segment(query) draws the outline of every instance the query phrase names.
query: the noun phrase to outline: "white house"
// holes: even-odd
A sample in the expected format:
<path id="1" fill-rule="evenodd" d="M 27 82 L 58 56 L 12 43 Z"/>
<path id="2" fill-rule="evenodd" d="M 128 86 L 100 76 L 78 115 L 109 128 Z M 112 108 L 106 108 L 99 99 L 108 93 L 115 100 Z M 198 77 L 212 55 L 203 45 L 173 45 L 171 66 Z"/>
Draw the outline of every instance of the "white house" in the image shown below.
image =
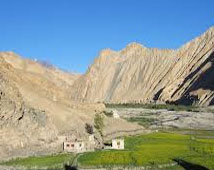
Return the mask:
<path id="1" fill-rule="evenodd" d="M 112 149 L 114 149 L 123 150 L 125 148 L 124 143 L 124 139 L 112 139 Z"/>
<path id="2" fill-rule="evenodd" d="M 65 141 L 63 144 L 63 150 L 69 152 L 74 152 L 78 153 L 86 151 L 85 150 L 85 143 L 81 141 L 72 141 L 74 142 L 70 141 Z"/>
<path id="3" fill-rule="evenodd" d="M 71 136 L 66 137 L 63 143 L 63 150 L 66 152 L 72 152 L 79 153 L 89 151 L 93 151 L 95 147 L 95 144 L 94 135 L 90 135 L 88 138 L 88 139 L 83 140 L 71 137 Z"/>
<path id="4" fill-rule="evenodd" d="M 106 143 L 104 149 L 108 149 L 123 150 L 125 148 L 124 141 L 124 139 L 112 139 L 112 142 L 110 143 Z"/>
<path id="5" fill-rule="evenodd" d="M 95 140 L 94 135 L 90 135 L 89 138 L 89 142 L 94 143 L 95 143 Z"/>
<path id="6" fill-rule="evenodd" d="M 117 111 L 118 110 L 114 110 L 112 111 L 113 113 L 113 118 L 117 119 L 121 117 L 119 115 Z"/>

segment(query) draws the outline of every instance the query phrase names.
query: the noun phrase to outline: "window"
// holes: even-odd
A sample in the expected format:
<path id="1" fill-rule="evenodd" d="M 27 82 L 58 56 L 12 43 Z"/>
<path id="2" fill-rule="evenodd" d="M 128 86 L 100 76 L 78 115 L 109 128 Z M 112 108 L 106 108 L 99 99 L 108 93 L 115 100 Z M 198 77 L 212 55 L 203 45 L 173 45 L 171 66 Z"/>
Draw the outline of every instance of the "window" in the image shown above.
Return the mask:
<path id="1" fill-rule="evenodd" d="M 79 144 L 79 147 L 83 146 L 81 145 L 83 144 Z"/>
<path id="2" fill-rule="evenodd" d="M 74 144 L 71 144 L 71 147 L 74 148 Z"/>
<path id="3" fill-rule="evenodd" d="M 68 144 L 66 144 L 66 147 L 70 147 L 70 145 Z"/>
<path id="4" fill-rule="evenodd" d="M 120 146 L 120 142 L 118 140 L 117 145 Z"/>

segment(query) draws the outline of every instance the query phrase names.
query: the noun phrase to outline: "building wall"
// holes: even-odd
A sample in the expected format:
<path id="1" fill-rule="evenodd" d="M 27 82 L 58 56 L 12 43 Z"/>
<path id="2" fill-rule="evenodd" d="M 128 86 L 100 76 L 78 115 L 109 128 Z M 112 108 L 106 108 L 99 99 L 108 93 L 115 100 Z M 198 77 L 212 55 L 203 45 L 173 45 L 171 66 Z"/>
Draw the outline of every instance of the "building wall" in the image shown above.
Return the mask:
<path id="1" fill-rule="evenodd" d="M 112 142 L 112 149 L 124 149 L 124 139 L 113 139 Z"/>
<path id="2" fill-rule="evenodd" d="M 117 119 L 120 118 L 119 114 L 118 113 L 115 109 L 113 112 L 113 118 Z"/>
<path id="3" fill-rule="evenodd" d="M 74 153 L 84 152 L 85 150 L 85 143 L 83 142 L 64 142 L 63 145 L 63 150 L 67 152 L 76 152 Z"/>
<path id="4" fill-rule="evenodd" d="M 89 138 L 89 142 L 94 143 L 95 143 L 94 135 L 90 135 Z"/>

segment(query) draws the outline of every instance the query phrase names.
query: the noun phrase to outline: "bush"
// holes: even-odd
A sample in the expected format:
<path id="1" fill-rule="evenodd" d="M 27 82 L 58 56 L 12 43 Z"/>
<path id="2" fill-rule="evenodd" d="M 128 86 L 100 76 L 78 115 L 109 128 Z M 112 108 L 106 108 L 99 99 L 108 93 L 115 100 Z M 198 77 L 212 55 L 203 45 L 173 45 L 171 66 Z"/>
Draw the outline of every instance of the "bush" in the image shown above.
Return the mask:
<path id="1" fill-rule="evenodd" d="M 102 114 L 98 113 L 95 115 L 94 122 L 94 127 L 97 129 L 101 136 L 103 136 L 103 133 L 102 133 L 104 126 L 104 122 Z"/>
<path id="2" fill-rule="evenodd" d="M 85 125 L 86 132 L 89 134 L 93 134 L 93 126 L 87 123 Z"/>
<path id="3" fill-rule="evenodd" d="M 103 111 L 104 114 L 109 117 L 113 117 L 113 112 L 112 111 L 108 112 L 109 111 Z"/>

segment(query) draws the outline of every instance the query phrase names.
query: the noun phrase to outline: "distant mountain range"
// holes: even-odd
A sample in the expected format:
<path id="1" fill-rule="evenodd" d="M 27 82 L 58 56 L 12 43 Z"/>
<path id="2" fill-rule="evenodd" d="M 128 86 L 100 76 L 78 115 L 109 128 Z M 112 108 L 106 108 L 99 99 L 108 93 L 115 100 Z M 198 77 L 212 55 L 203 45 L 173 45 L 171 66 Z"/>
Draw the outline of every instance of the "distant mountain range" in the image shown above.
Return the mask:
<path id="1" fill-rule="evenodd" d="M 70 90 L 70 98 L 75 101 L 90 102 L 126 103 L 171 103 L 189 105 L 193 104 L 206 106 L 214 104 L 214 31 L 214 27 L 212 27 L 200 36 L 182 46 L 181 48 L 175 50 L 165 49 L 147 48 L 137 43 L 129 44 L 126 48 L 119 51 L 115 51 L 108 49 L 101 51 L 99 57 L 97 57 L 86 73 L 75 80 Z"/>
<path id="2" fill-rule="evenodd" d="M 89 68 L 85 74 L 81 75 L 68 73 L 56 68 L 48 63 L 41 62 L 24 59 L 12 52 L 0 52 L 0 160 L 12 157 L 56 152 L 61 150 L 62 141 L 60 140 L 60 136 L 73 134 L 81 138 L 87 135 L 85 131 L 85 123 L 93 124 L 94 117 L 95 113 L 105 108 L 102 102 L 113 103 L 171 103 L 191 105 L 193 104 L 206 106 L 214 104 L 214 27 L 211 27 L 208 31 L 176 50 L 148 48 L 136 43 L 129 44 L 126 48 L 120 51 L 115 51 L 108 49 L 101 51 L 99 56 Z M 126 131 L 144 130 L 144 128 L 121 119 L 114 121 L 106 117 L 105 119 L 106 129 L 104 129 L 104 134 L 115 134 L 119 131 Z"/>

